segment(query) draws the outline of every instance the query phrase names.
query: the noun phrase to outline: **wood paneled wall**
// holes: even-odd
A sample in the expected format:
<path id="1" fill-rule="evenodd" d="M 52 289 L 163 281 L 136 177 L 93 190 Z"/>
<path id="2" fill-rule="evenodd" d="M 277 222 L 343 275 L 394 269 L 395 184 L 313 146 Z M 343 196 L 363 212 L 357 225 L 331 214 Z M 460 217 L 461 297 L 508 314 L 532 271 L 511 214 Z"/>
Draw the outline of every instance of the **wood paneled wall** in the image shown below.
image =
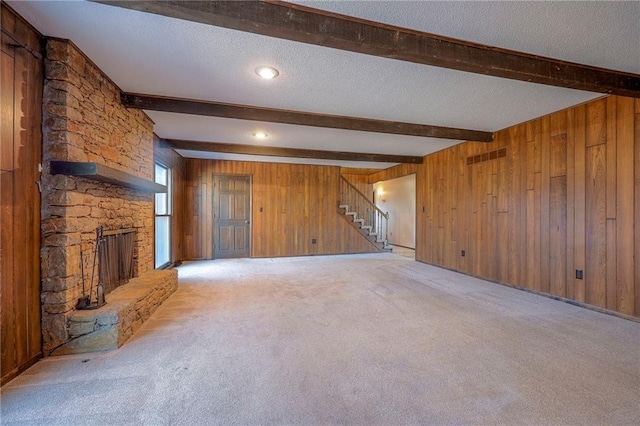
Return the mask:
<path id="1" fill-rule="evenodd" d="M 374 202 L 373 191 L 373 185 L 369 181 L 368 175 L 364 174 L 348 174 L 342 173 L 342 177 L 343 177 L 364 195 L 366 196 L 369 201 Z"/>
<path id="2" fill-rule="evenodd" d="M 381 181 L 389 180 L 419 172 L 417 171 L 421 169 L 422 165 L 410 164 L 399 164 L 399 165 L 386 169 L 367 175 L 368 182 L 372 184 Z"/>
<path id="3" fill-rule="evenodd" d="M 417 260 L 441 266 L 477 276 L 567 298 L 630 315 L 640 315 L 640 100 L 611 96 L 562 111 L 498 132 L 493 144 L 465 143 L 426 157 L 417 177 Z M 497 158 L 490 154 L 501 148 L 507 148 L 507 157 Z M 468 158 L 478 156 L 479 161 L 468 165 Z M 576 270 L 582 270 L 583 279 L 576 279 Z"/>
<path id="4" fill-rule="evenodd" d="M 186 160 L 171 148 L 163 146 L 159 138 L 154 135 L 154 161 L 171 168 L 172 188 L 173 193 L 172 206 L 171 229 L 171 249 L 170 258 L 172 263 L 175 264 L 185 259 L 183 235 L 184 235 L 184 222 L 185 209 L 183 208 L 185 200 Z"/>
<path id="5" fill-rule="evenodd" d="M 363 171 L 368 170 L 368 173 L 355 173 L 355 169 L 344 169 L 341 175 L 357 188 L 364 194 L 369 195 L 373 202 L 373 189 L 372 185 L 377 182 L 389 180 L 416 173 L 421 169 L 421 165 L 411 164 L 399 164 L 399 165 L 376 171 L 375 170 L 365 169 Z"/>
<path id="6" fill-rule="evenodd" d="M 16 41 L 3 33 L 1 37 L 1 101 L 0 198 L 1 202 L 0 217 L 1 236 L 0 241 L 1 355 L 1 382 L 5 383 L 41 356 L 40 298 L 40 197 L 36 183 L 41 178 L 37 167 L 41 160 L 42 141 L 41 124 L 42 89 L 43 85 L 42 60 L 29 53 L 24 47 L 15 47 Z M 1 27 L 38 54 L 42 54 L 39 34 L 0 1 Z"/>
<path id="7" fill-rule="evenodd" d="M 190 159 L 186 161 L 184 251 L 185 259 L 213 259 L 213 174 L 235 174 L 252 176 L 252 257 L 269 257 L 370 252 L 375 251 L 370 244 L 337 213 L 340 169 L 336 167 L 270 163 L 242 162 Z M 316 244 L 311 243 L 316 238 Z"/>

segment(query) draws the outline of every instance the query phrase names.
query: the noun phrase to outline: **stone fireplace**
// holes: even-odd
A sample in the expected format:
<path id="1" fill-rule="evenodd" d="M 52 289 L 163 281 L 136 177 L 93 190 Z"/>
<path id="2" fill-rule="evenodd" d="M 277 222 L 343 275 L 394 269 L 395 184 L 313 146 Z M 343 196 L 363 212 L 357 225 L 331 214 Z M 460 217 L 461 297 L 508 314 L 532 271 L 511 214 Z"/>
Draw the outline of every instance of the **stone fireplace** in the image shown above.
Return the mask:
<path id="1" fill-rule="evenodd" d="M 92 265 L 96 239 L 96 228 L 101 227 L 105 230 L 130 229 L 135 231 L 133 254 L 133 275 L 154 288 L 155 284 L 144 277 L 153 273 L 153 192 L 78 176 L 51 173 L 51 162 L 89 162 L 144 181 L 153 181 L 153 123 L 144 112 L 123 107 L 120 102 L 120 89 L 69 40 L 48 39 L 46 45 L 43 127 L 42 218 L 41 228 L 43 240 L 41 253 L 42 285 L 41 301 L 42 305 L 43 354 L 78 352 L 89 350 L 70 343 L 87 334 L 89 327 L 98 332 L 104 326 L 94 317 L 92 327 L 85 321 L 82 334 L 72 320 L 78 317 L 77 304 L 91 279 Z M 169 280 L 160 286 L 163 290 L 156 294 L 153 303 L 160 304 L 175 288 L 176 272 L 154 274 L 155 281 Z M 137 306 L 149 315 L 152 308 Z M 125 326 L 116 316 L 116 328 Z M 128 311 L 133 323 L 137 314 Z M 97 317 L 109 315 L 97 312 Z"/>

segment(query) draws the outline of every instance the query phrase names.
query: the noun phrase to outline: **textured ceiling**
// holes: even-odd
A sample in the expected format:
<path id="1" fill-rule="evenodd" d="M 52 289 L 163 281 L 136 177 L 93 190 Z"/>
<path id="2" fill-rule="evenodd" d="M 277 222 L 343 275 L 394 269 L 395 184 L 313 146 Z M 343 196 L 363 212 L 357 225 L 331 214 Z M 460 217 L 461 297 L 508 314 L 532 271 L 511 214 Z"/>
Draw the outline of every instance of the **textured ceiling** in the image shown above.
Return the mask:
<path id="1" fill-rule="evenodd" d="M 294 1 L 294 3 L 383 23 L 498 47 L 585 64 L 635 73 L 640 73 L 640 1 L 412 1 Z"/>
<path id="2" fill-rule="evenodd" d="M 124 91 L 305 111 L 494 131 L 601 96 L 597 94 L 477 75 L 314 46 L 86 2 L 10 2 L 11 5 L 45 35 L 71 39 Z M 587 64 L 640 73 L 640 2 L 411 2 L 389 1 L 363 2 L 314 2 L 303 3 L 309 6 L 443 35 Z M 250 135 L 259 128 L 271 136 L 261 144 L 286 147 L 394 154 L 425 155 L 459 142 L 405 136 L 387 135 L 155 112 L 147 112 L 156 123 L 156 132 L 160 137 L 229 143 L 258 144 Z M 253 73 L 254 67 L 264 64 L 275 66 L 281 73 L 277 80 L 262 81 Z M 222 158 L 221 154 L 199 153 L 202 158 Z M 225 158 L 244 159 L 249 157 L 225 154 Z M 381 167 L 363 162 L 360 167 Z M 354 165 L 342 162 L 328 162 L 332 164 Z"/>

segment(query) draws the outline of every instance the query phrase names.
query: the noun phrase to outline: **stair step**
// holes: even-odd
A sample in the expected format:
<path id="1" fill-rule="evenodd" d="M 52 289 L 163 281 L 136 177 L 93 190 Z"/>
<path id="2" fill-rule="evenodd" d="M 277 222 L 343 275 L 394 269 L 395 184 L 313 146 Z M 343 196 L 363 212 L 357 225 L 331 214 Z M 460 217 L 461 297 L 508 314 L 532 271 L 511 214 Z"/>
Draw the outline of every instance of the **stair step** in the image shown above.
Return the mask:
<path id="1" fill-rule="evenodd" d="M 344 209 L 344 216 L 351 216 L 353 225 L 361 234 L 364 237 L 376 247 L 380 252 L 391 252 L 392 250 L 386 239 L 381 239 L 381 235 L 373 231 L 373 225 L 364 225 L 366 219 L 359 218 L 357 217 L 358 213 L 356 212 L 349 211 L 349 204 L 339 204 L 339 209 Z"/>

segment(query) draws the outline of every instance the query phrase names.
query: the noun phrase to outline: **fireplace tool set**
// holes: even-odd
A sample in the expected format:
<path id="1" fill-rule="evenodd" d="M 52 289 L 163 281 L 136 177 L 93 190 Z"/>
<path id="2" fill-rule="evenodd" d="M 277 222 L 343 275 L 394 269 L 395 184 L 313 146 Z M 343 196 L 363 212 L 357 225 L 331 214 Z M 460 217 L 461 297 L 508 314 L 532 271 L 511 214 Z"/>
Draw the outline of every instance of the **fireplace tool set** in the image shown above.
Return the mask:
<path id="1" fill-rule="evenodd" d="M 76 306 L 77 310 L 86 310 L 97 309 L 106 303 L 105 296 L 119 286 L 127 283 L 129 279 L 133 277 L 133 262 L 135 229 L 129 229 L 106 231 L 101 226 L 96 229 L 96 237 L 94 247 L 90 286 L 88 294 L 86 293 L 83 250 L 82 245 L 80 250 L 83 296 L 79 298 Z M 96 282 L 95 291 L 95 299 L 93 298 L 94 292 L 94 281 Z M 96 281 L 96 265 L 98 270 Z"/>
<path id="2" fill-rule="evenodd" d="M 101 275 L 99 270 L 98 277 L 98 281 L 96 289 L 96 300 L 93 304 L 91 300 L 93 292 L 96 264 L 98 259 L 98 255 L 101 251 L 100 246 L 103 241 L 102 233 L 104 228 L 98 227 L 96 230 L 96 236 L 93 255 L 93 263 L 89 293 L 88 296 L 85 291 L 84 258 L 81 245 L 81 254 L 80 252 L 81 261 L 82 285 L 83 295 L 78 301 L 76 308 L 79 310 L 83 310 L 96 309 L 102 306 L 106 303 L 104 297 L 104 286 L 101 280 Z"/>

